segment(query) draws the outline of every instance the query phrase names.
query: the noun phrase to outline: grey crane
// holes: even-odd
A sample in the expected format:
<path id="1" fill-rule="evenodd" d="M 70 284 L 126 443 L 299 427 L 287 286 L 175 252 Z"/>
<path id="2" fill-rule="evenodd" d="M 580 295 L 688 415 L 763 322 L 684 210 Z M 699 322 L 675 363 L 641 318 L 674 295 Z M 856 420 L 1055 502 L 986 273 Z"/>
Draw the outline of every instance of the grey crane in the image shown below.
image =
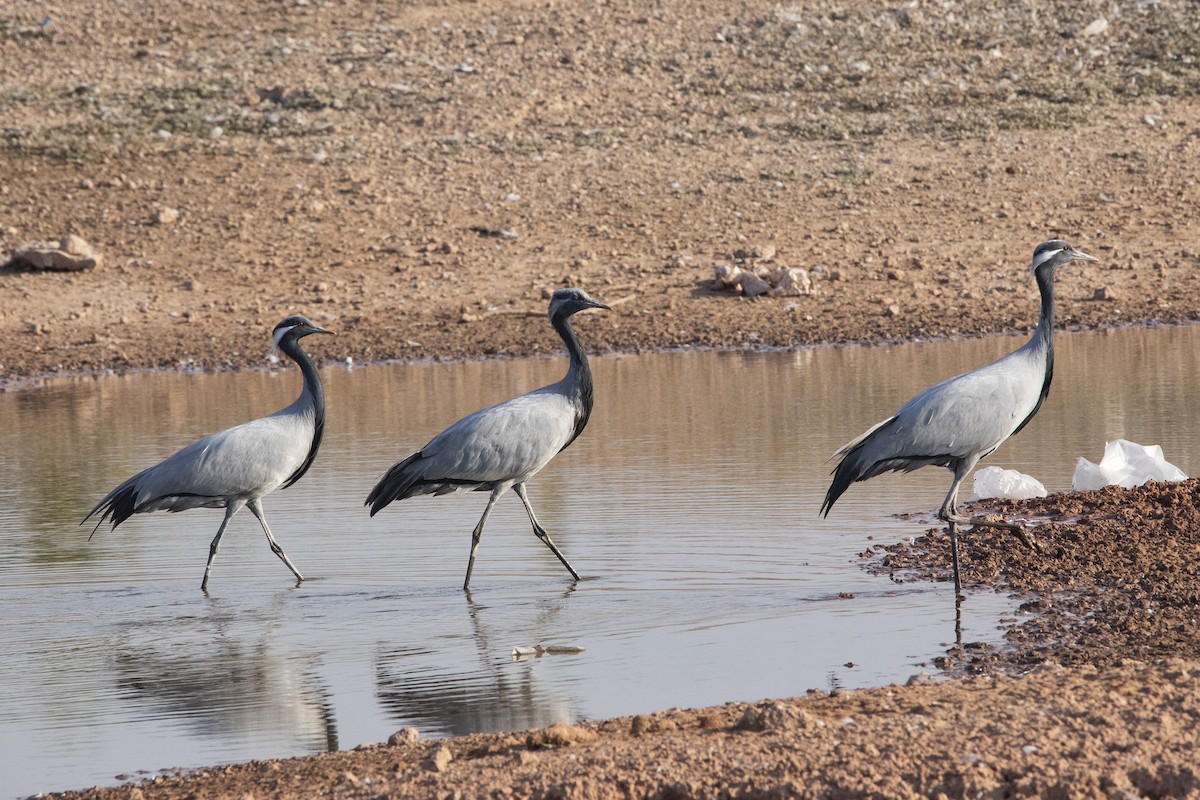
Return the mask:
<path id="1" fill-rule="evenodd" d="M 528 498 L 525 484 L 583 432 L 593 407 L 593 380 L 587 358 L 569 321 L 572 315 L 587 308 L 609 309 L 577 287 L 555 290 L 549 304 L 549 322 L 567 345 L 569 365 L 566 375 L 556 383 L 475 412 L 450 425 L 417 452 L 392 466 L 372 490 L 365 501 L 373 516 L 394 501 L 420 495 L 441 495 L 464 491 L 491 491 L 482 516 L 472 532 L 472 545 L 463 588 L 467 592 L 483 529 L 496 501 L 512 487 L 524 505 L 536 536 L 548 547 L 577 581 L 579 576 L 538 521 Z"/>
<path id="2" fill-rule="evenodd" d="M 301 338 L 314 333 L 332 333 L 297 314 L 284 319 L 273 329 L 274 346 L 298 364 L 303 376 L 303 388 L 296 402 L 270 415 L 206 436 L 181 449 L 163 461 L 134 475 L 107 494 L 80 523 L 101 512 L 93 534 L 108 519 L 114 529 L 133 514 L 161 510 L 177 512 L 195 508 L 225 508 L 224 518 L 211 544 L 201 587 L 206 592 L 212 565 L 228 523 L 246 505 L 259 521 L 275 555 L 279 557 L 300 582 L 304 579 L 270 532 L 260 501 L 263 496 L 276 489 L 289 487 L 305 474 L 314 461 L 322 439 L 325 417 L 325 400 L 321 379 L 311 359 L 298 345 Z"/>
<path id="3" fill-rule="evenodd" d="M 826 516 L 851 483 L 866 480 L 887 471 L 909 472 L 928 465 L 947 467 L 953 474 L 953 481 L 937 516 L 949 525 L 956 596 L 961 594 L 957 536 L 957 524 L 971 524 L 1009 530 L 1038 553 L 1041 549 L 1019 524 L 962 516 L 956 510 L 959 485 L 979 461 L 1031 421 L 1049 392 L 1053 370 L 1054 280 L 1058 267 L 1076 260 L 1098 260 L 1057 239 L 1039 244 L 1034 251 L 1030 268 L 1040 292 L 1041 306 L 1039 321 L 1029 341 L 1011 353 L 983 367 L 946 380 L 920 392 L 889 417 L 837 450 L 834 457 L 839 459 L 820 512 Z"/>

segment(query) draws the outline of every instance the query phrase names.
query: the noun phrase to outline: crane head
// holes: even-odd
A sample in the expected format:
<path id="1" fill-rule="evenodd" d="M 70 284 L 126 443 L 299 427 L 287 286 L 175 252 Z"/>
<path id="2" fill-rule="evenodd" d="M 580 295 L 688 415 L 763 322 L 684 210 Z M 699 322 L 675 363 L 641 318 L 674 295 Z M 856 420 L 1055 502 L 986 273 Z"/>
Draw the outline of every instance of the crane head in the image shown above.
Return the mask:
<path id="1" fill-rule="evenodd" d="M 1075 260 L 1098 261 L 1098 259 L 1074 248 L 1065 241 L 1054 239 L 1039 244 L 1034 251 L 1030 268 L 1031 273 L 1036 274 L 1040 271 L 1048 270 L 1052 271 L 1065 264 Z"/>
<path id="2" fill-rule="evenodd" d="M 584 290 L 572 287 L 558 289 L 553 293 L 549 306 L 549 316 L 552 321 L 557 318 L 566 318 L 581 310 L 592 308 L 597 308 L 609 310 L 610 307 L 591 298 Z"/>
<path id="3" fill-rule="evenodd" d="M 273 331 L 274 346 L 272 354 L 279 349 L 285 339 L 293 341 L 313 333 L 319 333 L 332 334 L 333 332 L 316 325 L 302 315 L 293 315 L 284 319 L 276 325 Z"/>

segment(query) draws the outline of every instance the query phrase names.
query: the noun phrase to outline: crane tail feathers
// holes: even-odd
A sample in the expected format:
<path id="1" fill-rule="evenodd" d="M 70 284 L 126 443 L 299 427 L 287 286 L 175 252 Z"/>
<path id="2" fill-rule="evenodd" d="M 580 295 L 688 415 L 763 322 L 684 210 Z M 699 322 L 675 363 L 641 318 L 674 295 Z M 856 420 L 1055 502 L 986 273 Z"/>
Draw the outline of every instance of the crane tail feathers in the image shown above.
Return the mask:
<path id="1" fill-rule="evenodd" d="M 417 452 L 392 466 L 369 493 L 364 504 L 370 507 L 369 515 L 373 516 L 394 501 L 405 499 L 413 494 L 412 490 L 420 481 L 422 476 L 417 465 L 422 457 L 422 452 Z"/>
<path id="2" fill-rule="evenodd" d="M 136 512 L 136 500 L 138 492 L 137 486 L 131 482 L 126 482 L 112 491 L 92 509 L 86 517 L 79 523 L 82 525 L 99 512 L 100 516 L 92 532 L 89 536 L 89 541 L 98 528 L 107 521 L 111 521 L 111 526 L 113 530 Z"/>
<path id="3" fill-rule="evenodd" d="M 866 451 L 873 440 L 889 427 L 897 418 L 892 416 L 876 424 L 860 435 L 837 450 L 831 458 L 838 458 L 838 463 L 832 472 L 833 478 L 819 512 L 823 516 L 827 517 L 834 504 L 852 483 L 870 478 L 882 472 L 879 462 L 867 456 Z"/>
<path id="4" fill-rule="evenodd" d="M 843 459 L 833 471 L 833 480 L 826 494 L 819 512 L 822 516 L 827 517 L 834 504 L 849 487 L 854 482 L 865 478 L 858 469 L 858 465 L 854 459 Z"/>

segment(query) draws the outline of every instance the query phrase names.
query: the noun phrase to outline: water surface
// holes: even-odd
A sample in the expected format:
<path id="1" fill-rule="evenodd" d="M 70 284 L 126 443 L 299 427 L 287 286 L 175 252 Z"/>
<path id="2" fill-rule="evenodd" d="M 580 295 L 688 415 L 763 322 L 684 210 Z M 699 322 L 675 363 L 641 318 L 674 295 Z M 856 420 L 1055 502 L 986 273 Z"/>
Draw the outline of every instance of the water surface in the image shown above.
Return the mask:
<path id="1" fill-rule="evenodd" d="M 0 662 L 0 768 L 6 797 L 117 781 L 145 770 L 304 754 L 382 740 L 402 726 L 415 725 L 426 736 L 537 726 L 575 720 L 904 681 L 954 641 L 954 607 L 949 583 L 895 584 L 862 571 L 859 551 L 923 532 L 926 526 L 891 515 L 936 510 L 949 486 L 949 472 L 933 469 L 853 485 L 827 520 L 818 517 L 832 452 L 926 385 L 998 357 L 1022 340 L 1004 339 L 774 353 L 680 353 L 593 359 L 598 399 L 588 431 L 528 487 L 540 519 L 585 580 L 573 586 L 561 565 L 532 535 L 519 500 L 509 495 L 496 507 L 483 540 L 469 596 L 460 591 L 473 527 L 487 498 L 482 493 L 404 501 L 369 519 L 361 503 L 380 473 L 463 413 L 559 378 L 563 359 L 323 370 L 330 405 L 326 441 L 311 472 L 295 486 L 263 501 L 273 532 L 308 580 L 297 588 L 247 511 L 230 524 L 205 597 L 198 586 L 221 511 L 142 515 L 90 539 L 78 521 L 111 487 L 201 435 L 284 406 L 299 392 L 297 370 L 206 375 L 169 374 L 63 380 L 0 397 L 0 598 L 6 620 Z M 1028 471 L 1054 491 L 1067 489 L 1077 455 L 1099 460 L 1107 438 L 1163 444 L 1167 457 L 1191 475 L 1200 471 L 1200 327 L 1059 336 L 1054 390 L 1035 421 L 984 463 Z M 981 591 L 964 604 L 964 640 L 999 642 L 999 619 L 1014 614 L 1015 600 Z M 583 653 L 514 660 L 514 645 L 579 645 Z"/>

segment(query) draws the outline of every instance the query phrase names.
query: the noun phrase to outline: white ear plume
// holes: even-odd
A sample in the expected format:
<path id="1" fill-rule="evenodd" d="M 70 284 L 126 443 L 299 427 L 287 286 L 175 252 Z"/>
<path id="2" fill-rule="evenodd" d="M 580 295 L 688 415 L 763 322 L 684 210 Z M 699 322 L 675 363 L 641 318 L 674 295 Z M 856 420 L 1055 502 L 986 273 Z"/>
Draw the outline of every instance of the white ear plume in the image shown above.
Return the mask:
<path id="1" fill-rule="evenodd" d="M 1031 266 L 1031 271 L 1035 271 L 1039 266 L 1063 251 L 1066 248 L 1058 248 L 1044 251 L 1035 257 Z"/>

